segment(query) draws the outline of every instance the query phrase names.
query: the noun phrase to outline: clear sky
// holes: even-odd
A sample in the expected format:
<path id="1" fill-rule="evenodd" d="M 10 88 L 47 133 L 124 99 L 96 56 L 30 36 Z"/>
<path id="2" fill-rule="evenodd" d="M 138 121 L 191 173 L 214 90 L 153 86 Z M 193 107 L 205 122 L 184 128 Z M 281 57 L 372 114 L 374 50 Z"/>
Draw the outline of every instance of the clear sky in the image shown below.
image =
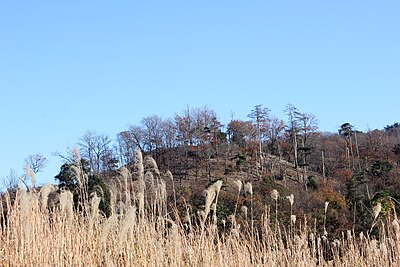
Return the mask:
<path id="1" fill-rule="evenodd" d="M 114 137 L 117 133 L 126 129 L 129 124 L 137 124 L 143 117 L 155 114 L 167 118 L 181 112 L 186 105 L 197 107 L 206 105 L 217 113 L 222 122 L 227 123 L 233 113 L 235 118 L 245 119 L 254 105 L 261 104 L 271 109 L 273 114 L 284 119 L 283 109 L 288 102 L 302 110 L 317 116 L 322 131 L 336 131 L 343 122 L 350 122 L 362 131 L 378 128 L 400 121 L 400 1 L 351 1 L 347 0 L 337 1 L 231 1 L 119 1 L 18 1 L 0 1 L 0 133 L 0 177 L 6 176 L 12 168 L 19 174 L 23 174 L 23 160 L 27 155 L 38 153 L 45 155 L 49 161 L 47 168 L 37 176 L 40 183 L 53 180 L 62 162 L 51 154 L 56 151 L 64 152 L 75 144 L 88 129 Z"/>

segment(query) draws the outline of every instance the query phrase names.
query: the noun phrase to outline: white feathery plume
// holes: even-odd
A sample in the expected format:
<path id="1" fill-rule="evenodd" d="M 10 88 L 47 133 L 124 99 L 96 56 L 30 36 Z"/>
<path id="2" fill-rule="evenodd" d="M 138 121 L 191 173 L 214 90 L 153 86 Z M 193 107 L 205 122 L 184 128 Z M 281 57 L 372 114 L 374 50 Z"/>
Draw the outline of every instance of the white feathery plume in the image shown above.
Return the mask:
<path id="1" fill-rule="evenodd" d="M 292 193 L 290 196 L 286 196 L 286 197 L 289 201 L 291 206 L 293 206 L 294 202 L 294 196 Z"/>
<path id="2" fill-rule="evenodd" d="M 279 196 L 279 192 L 275 189 L 274 188 L 271 192 L 271 198 L 276 201 L 278 200 Z"/>
<path id="3" fill-rule="evenodd" d="M 329 203 L 328 201 L 325 201 L 324 212 L 327 213 L 327 210 Z"/>
<path id="4" fill-rule="evenodd" d="M 253 195 L 253 193 L 252 184 L 250 182 L 246 182 L 248 183 L 245 183 L 244 187 L 245 193 L 247 193 L 251 195 Z"/>
<path id="5" fill-rule="evenodd" d="M 379 201 L 376 206 L 373 207 L 373 212 L 374 220 L 378 217 L 381 211 L 382 207 L 381 203 Z"/>

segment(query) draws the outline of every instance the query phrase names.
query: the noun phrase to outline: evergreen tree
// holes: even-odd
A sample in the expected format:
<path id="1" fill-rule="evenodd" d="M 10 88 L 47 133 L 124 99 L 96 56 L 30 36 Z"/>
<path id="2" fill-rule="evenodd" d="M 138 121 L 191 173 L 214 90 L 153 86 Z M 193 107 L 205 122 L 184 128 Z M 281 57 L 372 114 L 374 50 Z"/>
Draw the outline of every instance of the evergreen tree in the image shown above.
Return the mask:
<path id="1" fill-rule="evenodd" d="M 81 207 L 89 203 L 85 203 L 93 193 L 96 193 L 101 199 L 99 206 L 99 210 L 104 213 L 107 217 L 111 215 L 111 210 L 110 203 L 111 197 L 110 192 L 102 177 L 98 174 L 90 174 L 88 162 L 82 158 L 80 161 L 80 167 L 75 163 L 66 163 L 61 166 L 60 171 L 55 177 L 59 184 L 60 189 L 65 189 L 70 191 L 73 193 L 75 206 L 76 208 Z M 79 178 L 76 170 L 78 167 L 82 171 Z M 81 192 L 86 192 L 86 196 L 82 196 Z M 79 180 L 83 180 L 83 182 Z"/>

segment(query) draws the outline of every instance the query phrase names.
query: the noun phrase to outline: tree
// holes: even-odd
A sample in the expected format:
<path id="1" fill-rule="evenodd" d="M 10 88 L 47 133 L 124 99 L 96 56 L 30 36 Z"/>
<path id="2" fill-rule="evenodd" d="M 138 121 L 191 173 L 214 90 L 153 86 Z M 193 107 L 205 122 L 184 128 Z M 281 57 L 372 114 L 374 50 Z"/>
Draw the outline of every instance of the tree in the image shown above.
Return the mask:
<path id="1" fill-rule="evenodd" d="M 128 130 L 121 132 L 117 135 L 119 159 L 120 159 L 122 166 L 131 163 L 134 159 L 135 152 L 138 148 L 142 152 L 144 152 L 146 147 L 147 138 L 146 137 L 146 132 L 142 126 L 134 125 L 130 125 Z"/>
<path id="2" fill-rule="evenodd" d="M 339 134 L 343 136 L 345 138 L 346 142 L 346 157 L 348 161 L 348 167 L 349 169 L 353 168 L 354 170 L 354 155 L 353 150 L 352 137 L 354 132 L 353 128 L 354 126 L 347 122 L 343 124 L 342 124 L 340 129 L 339 130 Z"/>
<path id="3" fill-rule="evenodd" d="M 228 140 L 231 144 L 234 144 L 240 147 L 244 148 L 248 142 L 254 138 L 255 131 L 254 127 L 250 121 L 235 120 L 231 120 L 229 123 L 227 128 Z"/>
<path id="4" fill-rule="evenodd" d="M 288 122 L 287 131 L 292 141 L 292 145 L 294 153 L 294 164 L 296 169 L 298 166 L 298 148 L 297 137 L 299 130 L 300 126 L 299 128 L 298 122 L 296 118 L 296 114 L 298 113 L 298 109 L 294 106 L 291 104 L 287 104 L 286 107 L 285 111 L 288 117 Z"/>
<path id="5" fill-rule="evenodd" d="M 186 146 L 190 145 L 194 145 L 194 121 L 192 117 L 192 112 L 191 110 L 188 106 L 184 111 L 184 115 L 176 115 L 175 118 L 175 124 L 177 128 L 177 141 L 182 145 Z"/>
<path id="6" fill-rule="evenodd" d="M 386 161 L 380 160 L 375 160 L 371 166 L 370 171 L 371 174 L 378 177 L 387 177 L 389 172 L 393 167 L 394 166 L 390 163 Z"/>
<path id="7" fill-rule="evenodd" d="M 397 163 L 400 164 L 400 144 L 396 144 L 392 149 L 393 154 L 396 155 L 397 159 Z"/>
<path id="8" fill-rule="evenodd" d="M 88 131 L 81 139 L 79 145 L 81 149 L 82 153 L 82 157 L 88 161 L 89 167 L 90 172 L 94 174 L 98 174 L 106 170 L 109 167 L 103 167 L 107 165 L 107 159 L 110 163 L 115 164 L 115 162 L 109 160 L 110 156 L 110 152 L 112 155 L 112 151 L 110 147 L 111 139 L 107 136 L 102 134 L 98 134 L 93 131 Z"/>
<path id="9" fill-rule="evenodd" d="M 194 114 L 195 126 L 194 135 L 198 145 L 202 147 L 207 161 L 207 165 L 206 169 L 209 178 L 211 178 L 211 169 L 212 167 L 211 162 L 211 158 L 218 155 L 219 149 L 219 143 L 224 142 L 225 136 L 222 134 L 221 129 L 222 125 L 217 118 L 217 116 L 213 110 L 211 110 L 207 107 L 203 107 L 194 110 Z"/>
<path id="10" fill-rule="evenodd" d="M 384 126 L 384 131 L 387 132 L 395 131 L 396 129 L 400 129 L 400 123 L 397 122 L 391 125 L 387 125 L 385 128 Z"/>
<path id="11" fill-rule="evenodd" d="M 60 189 L 67 189 L 73 193 L 75 206 L 77 208 L 87 207 L 88 203 L 89 197 L 95 192 L 101 199 L 99 205 L 99 209 L 107 217 L 111 215 L 111 195 L 109 190 L 102 177 L 98 174 L 90 173 L 89 164 L 85 159 L 77 159 L 78 161 L 66 163 L 61 166 L 60 171 L 54 178 L 58 181 Z"/>
<path id="12" fill-rule="evenodd" d="M 269 120 L 269 115 L 270 109 L 268 108 L 263 108 L 262 105 L 256 105 L 254 108 L 248 116 L 248 117 L 252 119 L 257 132 L 258 152 L 258 162 L 262 172 L 263 170 L 263 148 L 262 150 L 263 137 L 268 127 L 267 125 Z"/>
<path id="13" fill-rule="evenodd" d="M 75 170 L 74 172 L 74 167 L 76 168 L 78 167 L 76 163 L 68 162 L 69 163 L 65 163 L 60 167 L 60 171 L 54 178 L 59 181 L 58 182 L 59 187 L 63 189 L 67 189 L 72 192 L 76 192 L 82 184 L 85 184 L 78 180 L 83 178 L 82 177 L 78 177 L 78 175 Z M 90 174 L 89 166 L 88 162 L 86 160 L 82 159 L 81 159 L 79 168 L 80 167 L 82 170 L 82 175 L 86 175 L 86 177 L 89 172 Z"/>
<path id="14" fill-rule="evenodd" d="M 39 154 L 33 154 L 35 155 L 30 155 L 24 160 L 27 165 L 29 166 L 30 170 L 34 172 L 36 174 L 41 171 L 45 168 L 47 163 L 47 160 L 43 155 Z"/>
<path id="15" fill-rule="evenodd" d="M 9 175 L 5 177 L 2 177 L 1 182 L 1 186 L 2 184 L 3 189 L 14 189 L 18 188 L 20 179 L 17 174 L 15 170 L 11 169 Z"/>
<path id="16" fill-rule="evenodd" d="M 156 115 L 152 115 L 144 118 L 141 120 L 142 128 L 144 132 L 144 143 L 146 147 L 148 152 L 154 153 L 154 157 L 157 161 L 157 156 L 159 148 L 162 146 L 163 137 L 162 134 L 163 121 L 160 117 Z"/>
<path id="17" fill-rule="evenodd" d="M 282 137 L 285 127 L 283 120 L 280 119 L 276 117 L 273 117 L 269 119 L 268 130 L 267 129 L 266 134 L 268 138 L 269 146 L 269 150 L 270 150 L 272 154 L 278 154 L 281 160 L 282 156 L 281 145 L 281 141 Z"/>
<path id="18" fill-rule="evenodd" d="M 307 161 L 307 157 L 311 152 L 311 146 L 309 146 L 308 141 L 309 137 L 316 133 L 314 132 L 318 129 L 318 125 L 317 120 L 314 115 L 306 113 L 295 112 L 295 116 L 298 122 L 299 128 L 299 137 L 301 141 L 301 147 L 297 149 L 300 150 L 302 159 L 302 161 L 299 165 L 303 168 L 303 175 L 304 179 L 307 179 L 307 168 L 309 164 Z"/>
<path id="19" fill-rule="evenodd" d="M 176 139 L 177 137 L 177 128 L 174 121 L 172 119 L 168 119 L 162 122 L 162 131 L 163 147 L 168 148 L 175 148 L 177 145 Z"/>

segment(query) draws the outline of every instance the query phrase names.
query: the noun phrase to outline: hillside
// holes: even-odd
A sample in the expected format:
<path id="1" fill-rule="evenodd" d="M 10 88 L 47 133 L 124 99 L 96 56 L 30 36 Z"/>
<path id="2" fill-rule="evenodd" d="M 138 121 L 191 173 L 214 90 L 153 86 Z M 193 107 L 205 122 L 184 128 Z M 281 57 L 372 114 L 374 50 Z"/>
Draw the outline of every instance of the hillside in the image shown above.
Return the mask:
<path id="1" fill-rule="evenodd" d="M 216 207 L 217 223 L 228 222 L 231 215 L 240 215 L 235 219 L 243 225 L 250 224 L 259 229 L 266 210 L 276 223 L 288 225 L 295 216 L 299 224 L 312 223 L 315 231 L 332 240 L 350 229 L 356 233 L 364 232 L 373 235 L 379 235 L 377 224 L 395 218 L 400 198 L 400 125 L 395 123 L 380 130 L 359 131 L 349 123 L 343 123 L 336 133 L 319 132 L 316 118 L 311 114 L 300 111 L 292 105 L 285 107 L 288 117 L 286 122 L 271 115 L 268 108 L 258 105 L 250 112 L 248 121 L 233 119 L 224 127 L 210 108 L 188 108 L 173 118 L 165 119 L 155 115 L 143 118 L 139 125 L 130 125 L 128 129 L 117 134 L 116 141 L 105 135 L 90 131 L 83 135 L 78 144 L 68 156 L 61 156 L 65 161 L 56 177 L 58 194 L 65 190 L 72 191 L 76 210 L 94 195 L 101 196 L 99 207 L 106 217 L 113 213 L 112 204 L 129 201 L 128 193 L 133 195 L 132 201 L 137 201 L 145 179 L 155 195 L 166 193 L 167 199 L 166 205 L 175 211 L 170 215 L 179 218 L 189 217 L 196 221 L 207 206 L 207 190 L 218 181 L 221 186 Z M 45 158 L 35 154 L 25 167 L 26 173 L 22 180 L 26 188 L 35 189 L 35 174 L 44 166 Z M 163 181 L 166 192 L 159 192 L 152 188 L 156 181 Z M 22 186 L 18 183 L 8 183 L 11 190 Z M 142 156 L 146 166 L 144 171 L 138 161 Z M 151 194 L 145 203 L 154 201 Z"/>
<path id="2" fill-rule="evenodd" d="M 218 204 L 218 221 L 228 221 L 230 215 L 240 211 L 253 209 L 254 223 L 257 226 L 265 209 L 269 210 L 270 217 L 276 218 L 275 206 L 279 201 L 278 221 L 284 224 L 290 224 L 291 215 L 296 215 L 299 221 L 306 222 L 312 222 L 314 227 L 321 233 L 328 230 L 330 239 L 337 238 L 348 229 L 352 229 L 358 232 L 368 231 L 373 221 L 372 210 L 377 200 L 385 202 L 385 198 L 379 200 L 373 195 L 371 199 L 359 200 L 364 201 L 360 211 L 363 215 L 364 223 L 356 225 L 351 199 L 349 184 L 352 180 L 346 181 L 333 176 L 325 177 L 319 172 L 307 169 L 305 178 L 305 169 L 278 157 L 267 153 L 263 154 L 262 164 L 263 170 L 257 163 L 257 158 L 248 153 L 244 158 L 237 155 L 244 150 L 231 151 L 230 155 L 213 155 L 207 158 L 200 152 L 205 149 L 197 148 L 197 152 L 188 153 L 181 149 L 173 149 L 160 151 L 155 155 L 158 160 L 158 167 L 163 174 L 170 170 L 174 178 L 165 177 L 168 195 L 168 204 L 173 208 L 175 199 L 178 211 L 181 217 L 185 217 L 189 206 L 191 212 L 190 216 L 196 217 L 196 214 L 204 209 L 206 199 L 204 193 L 207 188 L 218 180 L 223 181 Z M 252 185 L 252 194 L 247 193 L 244 187 L 247 183 Z M 246 215 L 242 214 L 237 220 L 242 223 L 246 223 Z M 106 180 L 112 185 L 119 176 L 117 175 Z M 279 195 L 277 202 L 271 194 L 276 189 Z M 329 205 L 324 223 L 325 205 L 328 201 Z M 291 194 L 295 198 L 292 206 L 288 198 Z M 241 191 L 238 193 L 238 184 L 239 180 L 242 186 Z M 371 194 L 375 187 L 371 182 Z M 379 192 L 373 194 L 379 195 Z M 150 157 L 151 153 L 146 157 Z"/>

